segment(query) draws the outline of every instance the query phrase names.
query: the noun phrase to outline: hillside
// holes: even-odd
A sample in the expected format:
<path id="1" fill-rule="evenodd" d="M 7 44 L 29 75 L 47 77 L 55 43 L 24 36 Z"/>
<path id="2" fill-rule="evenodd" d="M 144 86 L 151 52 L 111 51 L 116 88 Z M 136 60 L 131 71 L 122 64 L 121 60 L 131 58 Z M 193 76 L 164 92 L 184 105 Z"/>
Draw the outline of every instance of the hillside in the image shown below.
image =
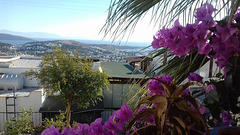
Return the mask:
<path id="1" fill-rule="evenodd" d="M 11 51 L 10 48 L 12 45 L 10 44 L 0 42 L 0 56 L 4 55 L 1 53 L 6 52 L 10 52 Z"/>
<path id="2" fill-rule="evenodd" d="M 32 39 L 20 36 L 13 35 L 2 33 L 0 33 L 0 40 L 16 40 L 29 41 L 34 41 Z"/>
<path id="3" fill-rule="evenodd" d="M 10 34 L 11 35 L 16 35 L 29 38 L 33 39 L 37 38 L 40 39 L 38 38 L 42 39 L 40 38 L 47 39 L 45 38 L 50 39 L 59 39 L 64 38 L 60 36 L 55 34 L 50 33 L 38 32 L 20 32 L 5 30 L 0 30 L 0 33 Z"/>

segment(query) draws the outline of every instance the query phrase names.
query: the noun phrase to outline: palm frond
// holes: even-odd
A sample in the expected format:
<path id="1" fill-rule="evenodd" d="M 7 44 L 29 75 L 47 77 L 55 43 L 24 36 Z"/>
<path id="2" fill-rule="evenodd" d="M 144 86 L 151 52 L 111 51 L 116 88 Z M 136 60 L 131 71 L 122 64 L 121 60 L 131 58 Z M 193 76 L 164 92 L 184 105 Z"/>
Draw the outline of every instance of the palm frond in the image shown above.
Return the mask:
<path id="1" fill-rule="evenodd" d="M 209 61 L 209 59 L 204 55 L 199 55 L 197 52 L 197 50 L 192 50 L 189 55 L 184 57 L 179 57 L 168 54 L 166 59 L 168 59 L 168 61 L 166 64 L 162 63 L 159 64 L 152 68 L 148 74 L 149 75 L 154 73 L 154 72 L 160 75 L 164 73 L 171 75 L 177 78 L 176 83 L 179 84 L 188 76 L 190 72 L 194 72 L 196 71 Z M 153 58 L 157 58 L 161 60 L 165 58 L 163 57 L 165 53 L 168 53 L 168 50 L 162 49 L 161 50 L 157 50 L 151 53 L 152 56 L 153 54 Z"/>
<path id="2" fill-rule="evenodd" d="M 180 18 L 180 22 L 183 22 L 183 25 L 193 22 L 194 18 L 195 10 L 201 6 L 205 3 L 211 3 L 219 11 L 214 14 L 215 19 L 221 19 L 225 16 L 230 16 L 229 19 L 231 19 L 239 6 L 240 6 L 240 0 L 226 0 L 228 1 L 222 0 L 201 0 L 203 1 L 195 0 L 112 0 L 108 12 L 108 16 L 106 20 L 105 24 L 100 31 L 103 32 L 105 36 L 111 34 L 111 38 L 114 40 L 119 39 L 121 40 L 124 36 L 131 34 L 140 19 L 145 17 L 144 16 L 147 12 L 151 11 L 152 16 L 150 22 L 153 23 L 160 28 L 163 26 L 168 26 L 172 24 L 175 19 Z"/>

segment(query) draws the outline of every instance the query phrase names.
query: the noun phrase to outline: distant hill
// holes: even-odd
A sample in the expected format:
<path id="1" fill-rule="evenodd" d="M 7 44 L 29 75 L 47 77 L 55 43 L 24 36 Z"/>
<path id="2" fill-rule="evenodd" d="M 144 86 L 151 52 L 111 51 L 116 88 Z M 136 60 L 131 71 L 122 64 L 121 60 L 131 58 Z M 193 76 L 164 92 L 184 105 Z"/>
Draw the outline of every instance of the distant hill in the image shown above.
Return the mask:
<path id="1" fill-rule="evenodd" d="M 33 41 L 33 39 L 28 38 L 20 36 L 12 35 L 10 34 L 0 33 L 0 40 L 16 40 L 29 41 Z"/>
<path id="2" fill-rule="evenodd" d="M 43 39 L 41 38 L 46 39 L 60 39 L 64 38 L 56 34 L 41 32 L 20 32 L 5 30 L 0 30 L 0 33 L 4 33 L 8 34 L 21 36 L 33 39 Z"/>

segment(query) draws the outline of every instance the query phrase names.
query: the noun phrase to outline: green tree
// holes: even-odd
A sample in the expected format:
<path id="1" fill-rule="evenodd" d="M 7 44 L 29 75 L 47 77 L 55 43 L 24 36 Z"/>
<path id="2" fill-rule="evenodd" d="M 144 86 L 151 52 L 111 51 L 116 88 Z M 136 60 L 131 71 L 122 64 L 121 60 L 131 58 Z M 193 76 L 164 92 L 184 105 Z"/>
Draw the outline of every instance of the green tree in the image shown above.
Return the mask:
<path id="1" fill-rule="evenodd" d="M 38 72 L 31 71 L 26 73 L 27 76 L 32 76 L 38 78 L 40 84 L 45 88 L 48 95 L 58 95 L 62 100 L 65 104 L 66 108 L 66 124 L 68 128 L 70 127 L 71 111 L 71 106 L 76 102 L 81 108 L 85 108 L 92 104 L 96 103 L 96 99 L 100 99 L 99 94 L 102 88 L 106 87 L 108 85 L 107 74 L 103 73 L 98 70 L 92 69 L 93 62 L 85 58 L 80 58 L 76 51 L 72 57 L 68 52 L 59 49 L 55 49 L 52 54 L 44 56 L 42 61 L 40 64 L 40 68 Z"/>

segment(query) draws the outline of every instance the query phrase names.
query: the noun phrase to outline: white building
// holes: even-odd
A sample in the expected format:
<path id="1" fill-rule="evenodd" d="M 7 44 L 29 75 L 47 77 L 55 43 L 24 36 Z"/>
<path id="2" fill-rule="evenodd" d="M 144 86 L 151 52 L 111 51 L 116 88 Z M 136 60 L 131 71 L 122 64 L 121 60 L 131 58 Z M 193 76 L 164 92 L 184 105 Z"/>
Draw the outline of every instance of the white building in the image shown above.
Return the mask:
<path id="1" fill-rule="evenodd" d="M 34 113 L 32 121 L 33 121 L 35 126 L 41 124 L 42 118 L 40 113 L 38 113 L 39 110 L 42 104 L 45 99 L 45 96 L 43 95 L 44 91 L 38 84 L 36 79 L 33 79 L 25 77 L 22 73 L 31 70 L 37 71 L 39 68 L 39 64 L 41 60 L 37 59 L 33 59 L 25 58 L 23 59 L 19 57 L 0 57 L 0 130 L 3 130 L 3 125 L 6 121 L 7 118 L 11 119 L 21 112 L 20 106 L 26 109 L 28 111 L 31 106 L 32 108 Z M 14 100 L 13 96 L 14 98 L 15 96 L 15 102 Z"/>

